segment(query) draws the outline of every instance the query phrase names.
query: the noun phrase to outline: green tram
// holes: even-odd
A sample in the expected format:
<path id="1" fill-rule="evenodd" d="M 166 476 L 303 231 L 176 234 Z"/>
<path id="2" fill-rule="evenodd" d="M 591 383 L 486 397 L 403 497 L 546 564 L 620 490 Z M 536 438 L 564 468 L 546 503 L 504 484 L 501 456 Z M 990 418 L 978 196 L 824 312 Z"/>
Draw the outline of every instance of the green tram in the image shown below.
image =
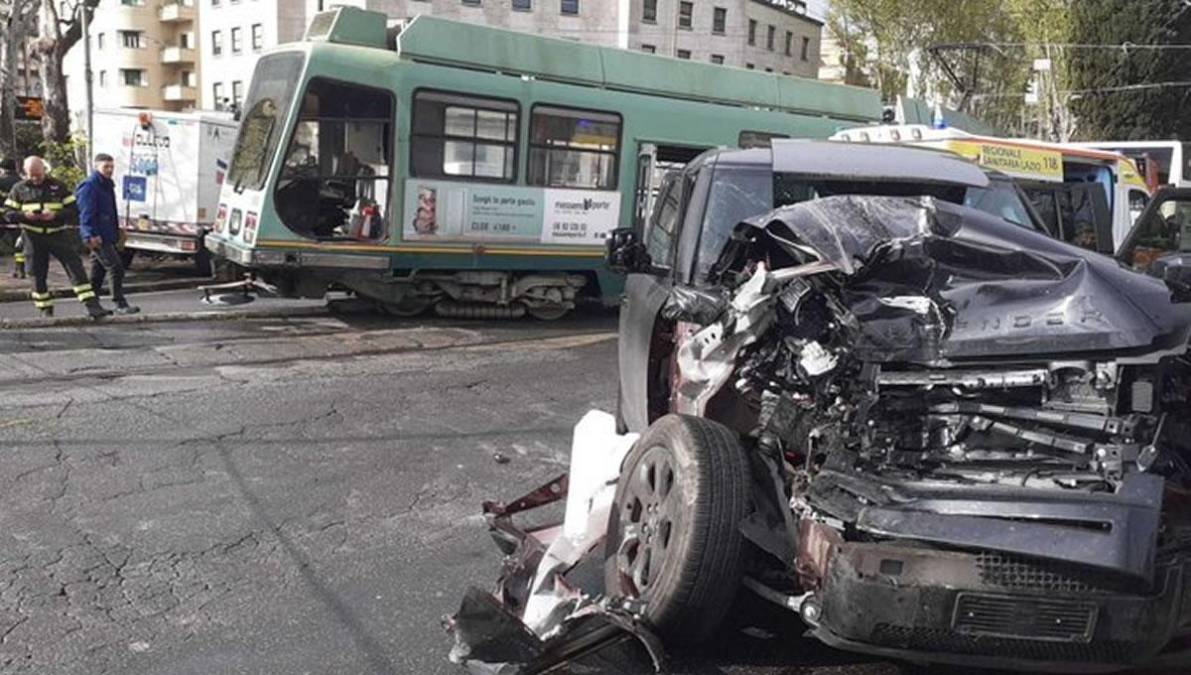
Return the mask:
<path id="1" fill-rule="evenodd" d="M 640 222 L 650 212 L 662 171 L 715 146 L 755 146 L 775 137 L 825 138 L 842 129 L 879 121 L 882 107 L 876 91 L 601 47 L 425 17 L 390 28 L 384 15 L 345 6 L 315 15 L 304 40 L 274 49 L 259 59 L 245 103 L 233 159 L 222 189 L 214 230 L 204 238 L 209 251 L 247 269 L 288 297 L 321 297 L 331 288 L 347 288 L 399 315 L 414 315 L 432 307 L 445 316 L 558 318 L 570 310 L 581 295 L 616 302 L 624 281 L 603 267 L 603 241 L 610 230 Z"/>

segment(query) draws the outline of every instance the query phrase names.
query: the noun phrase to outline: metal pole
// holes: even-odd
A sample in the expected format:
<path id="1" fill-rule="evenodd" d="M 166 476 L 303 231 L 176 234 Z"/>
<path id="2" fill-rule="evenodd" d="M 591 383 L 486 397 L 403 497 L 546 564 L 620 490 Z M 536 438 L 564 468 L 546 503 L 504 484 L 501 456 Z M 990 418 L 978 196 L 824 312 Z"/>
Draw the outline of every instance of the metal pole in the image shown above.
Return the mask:
<path id="1" fill-rule="evenodd" d="M 93 138 L 93 111 L 94 107 L 93 92 L 93 74 L 91 66 L 91 47 L 89 29 L 89 13 L 86 0 L 82 0 L 79 5 L 82 16 L 82 38 L 84 45 L 84 74 L 86 97 L 86 119 L 87 153 L 85 161 L 88 165 L 94 155 Z"/>

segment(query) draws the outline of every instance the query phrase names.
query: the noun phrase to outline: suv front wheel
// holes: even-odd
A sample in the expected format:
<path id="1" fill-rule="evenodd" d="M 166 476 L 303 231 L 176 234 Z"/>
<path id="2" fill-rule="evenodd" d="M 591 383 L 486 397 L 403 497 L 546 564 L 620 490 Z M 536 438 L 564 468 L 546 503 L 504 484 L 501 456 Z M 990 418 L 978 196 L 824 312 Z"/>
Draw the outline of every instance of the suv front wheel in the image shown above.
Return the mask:
<path id="1" fill-rule="evenodd" d="M 744 544 L 739 524 L 746 517 L 749 501 L 749 473 L 746 458 L 735 433 L 722 425 L 700 418 L 667 414 L 648 427 L 628 455 L 619 478 L 607 535 L 605 578 L 607 594 L 643 600 L 646 620 L 663 635 L 675 641 L 692 642 L 706 638 L 719 626 L 740 585 Z"/>

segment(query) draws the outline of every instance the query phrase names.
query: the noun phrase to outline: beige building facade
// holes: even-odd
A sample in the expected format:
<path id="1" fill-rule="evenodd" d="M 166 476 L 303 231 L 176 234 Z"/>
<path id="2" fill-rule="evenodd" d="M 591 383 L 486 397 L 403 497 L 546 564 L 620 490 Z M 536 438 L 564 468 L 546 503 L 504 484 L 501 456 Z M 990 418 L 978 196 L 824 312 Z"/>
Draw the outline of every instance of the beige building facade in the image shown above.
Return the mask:
<path id="1" fill-rule="evenodd" d="M 197 44 L 198 14 L 194 3 L 201 0 L 101 0 L 90 26 L 91 64 L 95 107 L 147 108 L 180 111 L 193 109 L 197 106 L 200 80 Z M 85 113 L 86 100 L 83 44 L 82 40 L 66 55 L 65 67 L 70 105 L 76 117 Z"/>
<path id="2" fill-rule="evenodd" d="M 796 76 L 816 78 L 819 70 L 822 23 L 808 15 L 806 4 L 795 0 L 633 0 L 630 19 L 629 48 L 680 58 Z"/>

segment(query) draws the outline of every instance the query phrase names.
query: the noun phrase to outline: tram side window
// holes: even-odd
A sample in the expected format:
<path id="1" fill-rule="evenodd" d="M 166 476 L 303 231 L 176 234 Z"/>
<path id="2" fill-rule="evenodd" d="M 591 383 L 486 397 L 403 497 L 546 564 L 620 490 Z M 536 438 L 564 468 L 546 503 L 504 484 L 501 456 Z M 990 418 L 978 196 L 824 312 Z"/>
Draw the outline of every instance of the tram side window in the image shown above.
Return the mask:
<path id="1" fill-rule="evenodd" d="M 277 209 L 284 223 L 297 233 L 321 239 L 382 239 L 385 234 L 391 188 L 393 98 L 383 90 L 314 78 L 307 87 L 287 150 L 276 192 Z"/>
<path id="2" fill-rule="evenodd" d="M 413 175 L 426 178 L 465 178 L 498 182 L 513 182 L 516 178 L 516 154 L 519 113 L 517 103 L 438 92 L 423 91 L 415 94 L 414 100 L 411 167 Z"/>
<path id="3" fill-rule="evenodd" d="M 789 135 L 758 131 L 741 131 L 738 137 L 738 146 L 744 149 L 757 148 L 771 148 L 773 139 L 788 139 Z"/>
<path id="4" fill-rule="evenodd" d="M 528 183 L 532 185 L 561 188 L 616 190 L 621 120 L 619 114 L 541 106 L 537 106 L 532 110 L 528 173 Z"/>

